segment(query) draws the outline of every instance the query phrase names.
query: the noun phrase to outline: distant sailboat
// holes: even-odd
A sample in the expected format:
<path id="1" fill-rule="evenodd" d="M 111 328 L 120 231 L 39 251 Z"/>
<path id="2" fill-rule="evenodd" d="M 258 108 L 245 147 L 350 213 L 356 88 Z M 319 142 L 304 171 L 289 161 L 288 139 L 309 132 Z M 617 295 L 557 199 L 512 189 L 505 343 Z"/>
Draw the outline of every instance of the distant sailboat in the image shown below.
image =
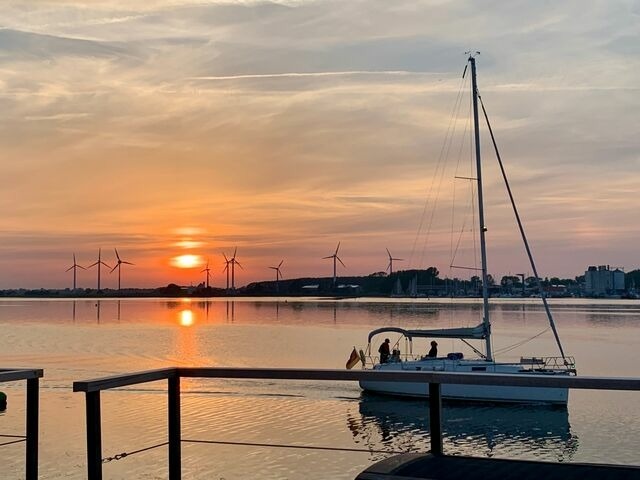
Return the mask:
<path id="1" fill-rule="evenodd" d="M 400 296 L 404 295 L 404 291 L 402 287 L 402 284 L 399 277 L 398 277 L 394 285 L 392 295 L 395 296 Z"/>
<path id="2" fill-rule="evenodd" d="M 481 100 L 477 90 L 475 57 L 472 53 L 467 61 L 470 66 L 474 124 L 477 185 L 480 246 L 482 268 L 483 322 L 474 327 L 427 330 L 410 330 L 394 327 L 379 328 L 369 333 L 367 350 L 360 353 L 363 367 L 381 371 L 438 371 L 471 373 L 480 375 L 490 373 L 517 374 L 551 376 L 560 375 L 567 376 L 576 374 L 574 358 L 565 355 L 545 297 L 541 296 L 561 356 L 521 358 L 520 362 L 506 363 L 497 362 L 493 357 L 489 311 L 488 280 L 484 212 L 479 135 L 478 104 Z M 497 402 L 532 402 L 566 404 L 568 400 L 568 388 L 542 388 L 443 384 L 442 389 L 442 398 Z M 412 355 L 412 341 L 416 338 L 457 338 L 469 346 L 479 357 L 467 360 L 462 353 L 450 353 L 444 356 L 433 356 L 421 357 Z M 401 396 L 428 397 L 428 384 L 422 383 L 367 381 L 360 381 L 360 387 L 368 391 Z M 408 340 L 409 352 L 403 360 L 398 349 L 388 358 L 379 363 L 372 350 L 372 339 L 378 334 L 398 333 Z M 502 164 L 485 111 L 482 106 L 506 185 L 535 278 L 539 277 Z M 412 296 L 417 296 L 417 275 L 411 281 L 407 293 Z M 485 353 L 470 344 L 470 340 L 483 340 L 485 344 Z M 437 347 L 437 343 L 432 340 L 432 346 Z M 374 365 L 369 366 L 367 359 Z"/>
<path id="3" fill-rule="evenodd" d="M 408 290 L 408 295 L 415 298 L 418 294 L 418 279 L 417 274 L 411 278 Z"/>

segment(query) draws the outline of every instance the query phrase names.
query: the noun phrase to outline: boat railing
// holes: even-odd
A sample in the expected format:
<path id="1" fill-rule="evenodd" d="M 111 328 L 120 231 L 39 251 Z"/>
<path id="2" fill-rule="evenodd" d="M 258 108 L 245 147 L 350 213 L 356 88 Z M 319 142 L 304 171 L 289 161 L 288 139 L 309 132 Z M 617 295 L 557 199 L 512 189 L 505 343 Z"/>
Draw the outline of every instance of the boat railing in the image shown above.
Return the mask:
<path id="1" fill-rule="evenodd" d="M 4 440 L 0 442 L 0 446 L 8 445 L 16 443 L 25 442 L 25 478 L 28 480 L 37 480 L 38 476 L 38 448 L 39 398 L 39 379 L 43 377 L 43 369 L 17 369 L 0 369 L 0 383 L 26 380 L 26 408 L 25 435 L 0 435 Z"/>
<path id="2" fill-rule="evenodd" d="M 199 443 L 203 441 L 182 438 L 181 425 L 181 399 L 180 378 L 250 379 L 274 380 L 407 382 L 411 383 L 422 382 L 428 385 L 429 396 L 430 452 L 434 455 L 443 455 L 441 384 L 489 385 L 518 387 L 640 391 L 640 378 L 619 378 L 554 375 L 504 374 L 489 373 L 481 375 L 470 373 L 433 371 L 373 370 L 345 370 L 242 368 L 207 367 L 193 368 L 175 367 L 125 374 L 90 380 L 73 382 L 73 392 L 84 392 L 86 404 L 87 467 L 89 480 L 102 480 L 101 391 L 155 381 L 167 381 L 168 427 L 168 441 L 159 445 L 168 445 L 168 480 L 181 480 L 181 445 L 185 442 Z"/>
<path id="3" fill-rule="evenodd" d="M 409 354 L 391 355 L 386 363 L 396 363 L 421 360 L 424 357 L 419 355 L 408 353 Z M 363 368 L 371 368 L 375 365 L 379 363 L 380 359 L 378 355 L 364 355 L 365 361 L 363 364 Z"/>
<path id="4" fill-rule="evenodd" d="M 552 356 L 554 357 L 521 357 L 520 364 L 525 367 L 532 370 L 551 371 L 555 372 L 560 371 L 565 371 L 571 373 L 576 373 L 576 366 L 574 357 L 570 356 L 562 357 Z"/>

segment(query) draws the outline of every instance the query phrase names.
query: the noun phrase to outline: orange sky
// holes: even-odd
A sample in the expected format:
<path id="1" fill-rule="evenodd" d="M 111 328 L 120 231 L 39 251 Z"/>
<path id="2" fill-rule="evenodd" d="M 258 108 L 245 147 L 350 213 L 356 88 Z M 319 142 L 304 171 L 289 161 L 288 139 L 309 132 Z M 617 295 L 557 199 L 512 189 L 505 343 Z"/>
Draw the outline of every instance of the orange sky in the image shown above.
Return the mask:
<path id="1" fill-rule="evenodd" d="M 439 181 L 438 161 L 456 97 L 469 44 L 479 49 L 479 86 L 488 107 L 542 274 L 574 277 L 591 264 L 611 264 L 631 270 L 640 266 L 635 201 L 640 190 L 638 8 L 632 4 L 596 2 L 586 10 L 579 1 L 553 4 L 511 2 L 498 12 L 477 12 L 472 3 L 423 1 L 282 2 L 217 2 L 156 0 L 134 7 L 123 1 L 42 1 L 0 5 L 0 100 L 4 108 L 0 128 L 0 288 L 70 287 L 72 253 L 83 266 L 94 262 L 101 246 L 108 264 L 114 261 L 113 247 L 136 266 L 123 270 L 123 286 L 139 287 L 203 281 L 202 266 L 186 270 L 170 265 L 173 257 L 189 254 L 210 261 L 215 286 L 223 286 L 223 252 L 229 255 L 236 246 L 244 270 L 237 270 L 238 284 L 274 277 L 268 267 L 283 261 L 284 277 L 331 275 L 331 262 L 320 258 L 332 254 L 339 240 L 346 275 L 362 275 L 386 269 L 386 247 L 406 261 L 395 268 L 437 266 L 443 274 L 467 277 L 469 272 L 451 271 L 451 217 L 454 189 L 459 200 L 468 186 L 453 181 L 456 161 L 462 159 L 459 175 L 470 174 L 468 144 L 460 143 L 465 124 L 460 123 L 449 157 L 429 239 L 416 236 L 425 202 Z M 529 271 L 487 147 L 486 191 L 490 272 L 495 275 Z M 95 286 L 95 272 L 80 272 L 79 286 Z M 457 259 L 468 264 L 473 261 L 468 241 Z M 455 228 L 462 228 L 465 209 L 456 211 Z M 116 274 L 106 275 L 103 286 L 116 287 Z"/>

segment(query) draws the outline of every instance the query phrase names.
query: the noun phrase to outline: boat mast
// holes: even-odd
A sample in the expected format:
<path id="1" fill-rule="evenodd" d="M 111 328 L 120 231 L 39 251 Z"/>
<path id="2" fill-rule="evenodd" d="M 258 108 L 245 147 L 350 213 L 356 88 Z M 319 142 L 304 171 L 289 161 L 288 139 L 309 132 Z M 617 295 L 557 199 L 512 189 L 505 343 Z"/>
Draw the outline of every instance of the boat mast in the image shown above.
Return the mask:
<path id="1" fill-rule="evenodd" d="M 484 217 L 483 195 L 481 167 L 481 156 L 479 126 L 478 101 L 478 93 L 476 79 L 476 67 L 474 54 L 472 52 L 468 59 L 471 65 L 471 74 L 472 80 L 471 84 L 473 104 L 474 134 L 476 162 L 477 189 L 478 195 L 479 227 L 481 255 L 482 282 L 483 298 L 483 323 L 485 328 L 486 334 L 485 340 L 486 344 L 486 361 L 492 361 L 491 333 L 491 327 L 489 315 L 488 286 L 487 258 L 486 251 L 486 242 L 485 237 L 486 229 Z"/>

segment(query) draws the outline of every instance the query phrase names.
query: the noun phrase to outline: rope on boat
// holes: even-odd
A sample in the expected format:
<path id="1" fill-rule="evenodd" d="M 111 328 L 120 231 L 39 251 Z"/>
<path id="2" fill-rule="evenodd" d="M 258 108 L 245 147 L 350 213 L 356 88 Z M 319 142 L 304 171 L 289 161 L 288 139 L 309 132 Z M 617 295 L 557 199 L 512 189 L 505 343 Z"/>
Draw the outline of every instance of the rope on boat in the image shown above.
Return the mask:
<path id="1" fill-rule="evenodd" d="M 501 354 L 506 353 L 527 343 L 542 335 L 548 331 L 549 331 L 550 327 L 547 327 L 547 328 L 535 335 L 529 338 L 516 343 L 493 352 L 497 355 Z"/>
<path id="2" fill-rule="evenodd" d="M 435 212 L 437 205 L 451 146 L 456 128 L 462 101 L 464 88 L 466 83 L 464 77 L 460 81 L 458 92 L 451 113 L 444 140 L 440 150 L 433 175 L 428 189 L 419 224 L 414 240 L 408 263 L 410 266 L 415 265 L 418 269 L 423 263 L 426 249 L 428 244 Z M 416 260 L 419 239 L 424 233 L 424 239 L 419 261 Z M 430 213 L 428 223 L 426 228 L 426 232 L 423 233 L 427 214 L 430 209 Z M 435 195 L 433 194 L 435 188 Z"/>

